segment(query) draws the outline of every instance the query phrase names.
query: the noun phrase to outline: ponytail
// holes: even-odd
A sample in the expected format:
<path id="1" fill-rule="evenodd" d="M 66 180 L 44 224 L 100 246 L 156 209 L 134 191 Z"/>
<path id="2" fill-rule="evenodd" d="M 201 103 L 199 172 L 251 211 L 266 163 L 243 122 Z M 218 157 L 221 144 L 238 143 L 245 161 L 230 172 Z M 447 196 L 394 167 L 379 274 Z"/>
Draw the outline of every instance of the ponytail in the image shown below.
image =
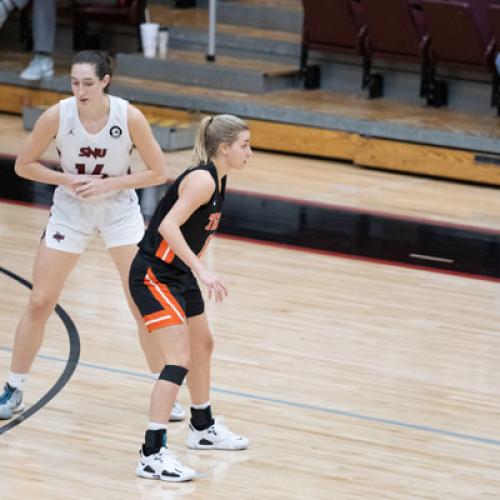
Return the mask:
<path id="1" fill-rule="evenodd" d="M 218 149 L 221 144 L 225 144 L 232 145 L 237 139 L 238 135 L 241 131 L 248 130 L 247 124 L 241 119 L 233 115 L 223 115 L 207 116 L 201 120 L 196 136 L 193 152 L 193 163 L 196 165 L 209 162 L 212 158 L 216 156 Z"/>

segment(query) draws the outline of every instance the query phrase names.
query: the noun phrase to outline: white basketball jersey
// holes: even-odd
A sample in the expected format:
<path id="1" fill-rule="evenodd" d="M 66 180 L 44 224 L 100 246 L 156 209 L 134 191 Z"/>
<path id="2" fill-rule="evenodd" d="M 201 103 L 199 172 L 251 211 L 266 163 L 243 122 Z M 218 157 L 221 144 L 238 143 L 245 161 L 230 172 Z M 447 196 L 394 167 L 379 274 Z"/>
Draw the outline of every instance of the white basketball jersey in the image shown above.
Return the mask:
<path id="1" fill-rule="evenodd" d="M 55 142 L 60 159 L 62 169 L 66 172 L 74 174 L 89 174 L 111 176 L 118 176 L 125 175 L 129 172 L 132 147 L 127 121 L 127 112 L 128 102 L 120 98 L 109 95 L 110 110 L 107 124 L 97 134 L 92 134 L 86 131 L 80 120 L 75 96 L 60 101 L 60 120 L 59 127 Z M 71 194 L 71 190 L 65 190 Z"/>

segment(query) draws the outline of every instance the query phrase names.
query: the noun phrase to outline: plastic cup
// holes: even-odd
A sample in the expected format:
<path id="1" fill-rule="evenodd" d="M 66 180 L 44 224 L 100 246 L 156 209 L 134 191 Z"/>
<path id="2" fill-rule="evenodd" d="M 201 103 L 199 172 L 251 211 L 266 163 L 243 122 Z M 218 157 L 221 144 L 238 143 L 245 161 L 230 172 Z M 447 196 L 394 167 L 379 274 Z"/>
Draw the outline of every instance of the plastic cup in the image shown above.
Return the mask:
<path id="1" fill-rule="evenodd" d="M 143 51 L 144 56 L 148 58 L 154 58 L 156 55 L 157 46 L 158 42 L 159 24 L 157 23 L 142 23 L 140 26 L 141 40 Z"/>
<path id="2" fill-rule="evenodd" d="M 158 52 L 159 56 L 163 58 L 167 56 L 168 46 L 169 34 L 168 29 L 164 28 L 163 28 L 159 30 L 158 39 Z"/>

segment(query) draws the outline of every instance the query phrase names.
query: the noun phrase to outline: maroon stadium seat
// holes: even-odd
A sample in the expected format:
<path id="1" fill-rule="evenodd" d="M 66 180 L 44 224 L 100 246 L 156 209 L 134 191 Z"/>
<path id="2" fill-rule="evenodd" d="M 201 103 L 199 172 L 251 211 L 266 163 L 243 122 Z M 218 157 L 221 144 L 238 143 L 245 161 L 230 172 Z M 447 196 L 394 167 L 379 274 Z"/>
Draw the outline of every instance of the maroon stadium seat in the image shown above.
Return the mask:
<path id="1" fill-rule="evenodd" d="M 131 25 L 137 29 L 138 37 L 138 44 L 140 47 L 140 38 L 139 27 L 140 23 L 144 22 L 145 16 L 146 0 L 118 0 L 116 5 L 112 6 L 94 5 L 79 5 L 75 4 L 73 8 L 74 21 L 73 25 L 74 31 L 74 38 L 73 42 L 75 50 L 79 50 L 85 47 L 87 36 L 87 27 L 89 22 L 99 23 L 105 25 L 113 24 L 116 25 Z"/>
<path id="2" fill-rule="evenodd" d="M 476 70 L 493 73 L 494 51 L 494 42 L 489 11 L 490 0 L 471 0 L 467 1 L 447 0 L 422 0 L 423 11 L 428 24 L 431 41 L 431 57 L 434 62 L 434 73 L 436 67 L 456 67 L 468 70 Z"/>
<path id="3" fill-rule="evenodd" d="M 490 17 L 492 25 L 493 33 L 494 38 L 496 43 L 496 55 L 498 58 L 498 51 L 500 47 L 500 2 L 490 5 Z M 496 107 L 499 115 L 500 115 L 500 74 L 497 65 L 495 65 L 494 72 L 494 83 L 492 95 L 492 105 Z"/>
<path id="4" fill-rule="evenodd" d="M 308 54 L 310 49 L 329 52 L 364 56 L 366 51 L 364 40 L 366 32 L 366 26 L 359 12 L 359 4 L 354 0 L 302 0 L 304 16 L 302 39 L 302 48 L 300 65 L 302 74 L 306 77 L 306 89 L 316 86 L 308 84 L 307 73 L 312 68 L 307 65 Z"/>
<path id="5" fill-rule="evenodd" d="M 417 62 L 422 65 L 422 72 L 421 95 L 425 95 L 425 77 L 428 64 L 428 55 L 429 39 L 427 27 L 420 3 L 416 0 L 360 0 L 361 5 L 367 28 L 367 42 L 369 46 L 369 53 L 374 57 L 389 58 Z"/>
<path id="6" fill-rule="evenodd" d="M 423 0 L 423 9 L 427 20 L 432 41 L 432 50 L 434 57 L 438 64 L 458 66 L 469 69 L 491 70 L 493 51 L 491 22 L 487 14 L 489 6 L 489 0 L 460 1 L 442 0 Z"/>

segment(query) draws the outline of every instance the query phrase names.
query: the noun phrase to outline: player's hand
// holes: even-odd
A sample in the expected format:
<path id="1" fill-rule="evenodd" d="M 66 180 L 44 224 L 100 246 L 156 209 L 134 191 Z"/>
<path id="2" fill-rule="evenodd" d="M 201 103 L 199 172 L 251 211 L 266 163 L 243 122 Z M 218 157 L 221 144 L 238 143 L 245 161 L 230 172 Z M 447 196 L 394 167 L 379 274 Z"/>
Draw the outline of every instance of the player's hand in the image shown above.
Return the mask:
<path id="1" fill-rule="evenodd" d="M 94 176 L 96 175 L 90 175 L 72 174 L 66 173 L 66 182 L 63 184 L 72 191 L 76 195 L 79 193 L 76 191 L 87 183 L 96 179 L 102 179 L 103 175 Z"/>
<path id="2" fill-rule="evenodd" d="M 82 179 L 77 182 L 74 188 L 74 191 L 77 196 L 83 199 L 94 197 L 101 195 L 109 191 L 108 184 L 102 175 L 79 175 Z"/>
<path id="3" fill-rule="evenodd" d="M 197 276 L 202 283 L 207 287 L 209 300 L 213 297 L 216 302 L 222 302 L 224 298 L 228 296 L 228 290 L 224 282 L 216 275 L 210 271 L 209 271 L 204 268 L 202 268 L 197 271 Z"/>

